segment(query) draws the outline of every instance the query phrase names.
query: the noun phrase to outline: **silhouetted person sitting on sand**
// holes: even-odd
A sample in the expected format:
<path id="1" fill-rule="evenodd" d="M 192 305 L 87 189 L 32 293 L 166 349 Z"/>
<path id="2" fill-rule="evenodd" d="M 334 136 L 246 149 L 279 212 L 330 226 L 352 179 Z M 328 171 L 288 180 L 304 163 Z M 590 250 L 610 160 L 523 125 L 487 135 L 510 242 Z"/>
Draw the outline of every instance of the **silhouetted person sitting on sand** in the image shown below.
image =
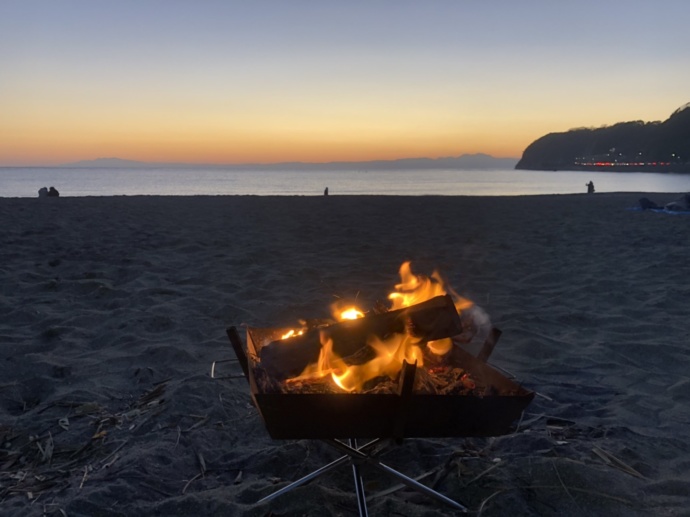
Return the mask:
<path id="1" fill-rule="evenodd" d="M 653 209 L 662 209 L 663 207 L 658 206 L 656 203 L 647 198 L 641 198 L 640 200 L 639 198 L 639 203 L 642 210 Z"/>
<path id="2" fill-rule="evenodd" d="M 59 197 L 60 194 L 59 193 L 53 186 L 51 186 L 47 194 L 48 197 Z"/>
<path id="3" fill-rule="evenodd" d="M 587 188 L 587 192 L 588 194 L 592 194 L 595 192 L 594 185 L 592 181 L 590 181 L 590 182 L 586 184 Z"/>
<path id="4" fill-rule="evenodd" d="M 45 187 L 43 187 L 39 189 L 38 193 L 38 197 L 40 198 L 47 197 L 48 195 L 48 189 Z"/>

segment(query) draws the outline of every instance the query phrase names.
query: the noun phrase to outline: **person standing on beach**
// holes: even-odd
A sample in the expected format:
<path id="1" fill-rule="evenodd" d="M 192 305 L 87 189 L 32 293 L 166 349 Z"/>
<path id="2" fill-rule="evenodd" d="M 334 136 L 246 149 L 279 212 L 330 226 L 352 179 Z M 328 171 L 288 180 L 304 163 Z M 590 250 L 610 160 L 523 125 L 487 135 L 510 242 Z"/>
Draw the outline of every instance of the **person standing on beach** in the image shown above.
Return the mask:
<path id="1" fill-rule="evenodd" d="M 590 179 L 590 182 L 586 184 L 587 188 L 587 193 L 589 194 L 593 194 L 595 191 L 593 182 Z"/>

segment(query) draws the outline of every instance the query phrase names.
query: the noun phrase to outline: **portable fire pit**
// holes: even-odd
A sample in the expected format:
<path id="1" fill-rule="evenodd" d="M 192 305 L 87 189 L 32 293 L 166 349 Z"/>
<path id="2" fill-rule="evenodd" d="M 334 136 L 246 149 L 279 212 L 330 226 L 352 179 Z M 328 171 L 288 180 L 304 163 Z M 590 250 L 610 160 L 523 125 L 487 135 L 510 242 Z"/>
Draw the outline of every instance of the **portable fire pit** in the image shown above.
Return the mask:
<path id="1" fill-rule="evenodd" d="M 319 360 L 320 351 L 329 343 L 346 364 L 357 364 L 370 358 L 368 340 L 371 335 L 383 337 L 399 333 L 414 335 L 416 346 L 423 351 L 435 340 L 460 334 L 464 328 L 450 298 L 447 294 L 404 309 L 365 316 L 356 320 L 328 325 L 287 340 L 281 338 L 288 329 L 266 328 L 246 328 L 246 349 L 236 327 L 227 328 L 227 333 L 238 360 L 248 381 L 253 402 L 259 411 L 270 436 L 275 439 L 318 439 L 344 454 L 340 458 L 259 501 L 264 502 L 275 498 L 343 464 L 352 464 L 360 515 L 367 515 L 366 501 L 359 466 L 365 464 L 391 475 L 404 484 L 460 511 L 467 511 L 464 506 L 383 464 L 377 457 L 385 446 L 409 438 L 436 437 L 478 437 L 503 435 L 513 431 L 512 426 L 534 397 L 534 393 L 507 378 L 486 363 L 501 333 L 495 328 L 476 357 L 455 345 L 439 359 L 425 357 L 422 366 L 404 359 L 393 379 L 387 379 L 383 390 L 372 381 L 367 389 L 350 392 L 325 384 L 290 387 L 291 380 L 308 364 Z M 369 439 L 363 446 L 357 442 L 364 439 Z M 445 376 L 439 380 L 440 371 Z"/>

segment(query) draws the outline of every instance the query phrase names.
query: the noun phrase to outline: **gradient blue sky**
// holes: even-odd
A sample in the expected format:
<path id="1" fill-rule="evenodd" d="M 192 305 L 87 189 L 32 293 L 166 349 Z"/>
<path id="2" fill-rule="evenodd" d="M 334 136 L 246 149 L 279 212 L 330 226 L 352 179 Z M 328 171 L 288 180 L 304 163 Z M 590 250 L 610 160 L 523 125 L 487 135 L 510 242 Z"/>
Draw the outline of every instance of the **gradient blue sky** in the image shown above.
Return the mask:
<path id="1" fill-rule="evenodd" d="M 518 157 L 529 143 L 543 134 L 584 126 L 601 126 L 629 120 L 662 120 L 690 99 L 690 1 L 556 0 L 416 1 L 161 1 L 0 0 L 0 165 L 46 165 L 110 156 L 136 160 L 211 163 L 356 160 L 451 156 L 479 152 L 505 157 Z"/>

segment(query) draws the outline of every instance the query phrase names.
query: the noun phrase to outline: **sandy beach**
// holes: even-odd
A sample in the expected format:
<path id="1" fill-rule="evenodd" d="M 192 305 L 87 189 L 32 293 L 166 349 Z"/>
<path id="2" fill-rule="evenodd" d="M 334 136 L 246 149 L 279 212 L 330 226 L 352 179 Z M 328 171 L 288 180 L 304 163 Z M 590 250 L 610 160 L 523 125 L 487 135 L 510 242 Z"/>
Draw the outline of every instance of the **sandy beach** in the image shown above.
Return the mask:
<path id="1" fill-rule="evenodd" d="M 0 515 L 26 516 L 358 515 L 350 468 L 341 468 L 268 504 L 253 504 L 260 498 L 338 457 L 317 441 L 275 441 L 268 436 L 236 362 L 222 363 L 223 380 L 210 378 L 211 362 L 234 357 L 224 330 L 231 325 L 270 326 L 293 325 L 299 318 L 326 316 L 334 298 L 356 298 L 365 309 L 384 299 L 398 281 L 398 267 L 408 259 L 416 272 L 429 274 L 437 268 L 456 291 L 478 304 L 504 334 L 489 361 L 538 394 L 512 434 L 491 438 L 409 439 L 383 456 L 387 464 L 431 486 L 468 507 L 472 515 L 690 515 L 690 359 L 688 227 L 690 216 L 628 210 L 643 196 L 664 204 L 679 194 L 616 193 L 612 194 L 508 197 L 347 197 L 131 197 L 28 199 L 0 199 Z M 449 508 L 410 490 L 387 491 L 395 482 L 362 466 L 370 516 L 450 516 Z"/>

